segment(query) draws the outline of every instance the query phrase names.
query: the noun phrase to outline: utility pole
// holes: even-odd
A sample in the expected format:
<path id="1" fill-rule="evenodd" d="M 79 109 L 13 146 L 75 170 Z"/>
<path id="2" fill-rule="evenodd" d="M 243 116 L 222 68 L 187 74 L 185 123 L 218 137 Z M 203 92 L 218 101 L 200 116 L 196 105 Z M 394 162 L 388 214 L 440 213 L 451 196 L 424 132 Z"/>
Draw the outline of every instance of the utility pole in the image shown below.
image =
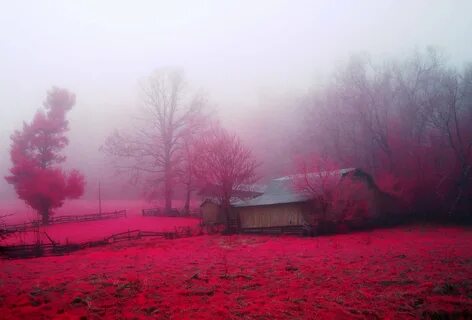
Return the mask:
<path id="1" fill-rule="evenodd" d="M 99 214 L 102 214 L 102 210 L 101 197 L 101 184 L 99 179 L 98 198 L 99 196 Z"/>

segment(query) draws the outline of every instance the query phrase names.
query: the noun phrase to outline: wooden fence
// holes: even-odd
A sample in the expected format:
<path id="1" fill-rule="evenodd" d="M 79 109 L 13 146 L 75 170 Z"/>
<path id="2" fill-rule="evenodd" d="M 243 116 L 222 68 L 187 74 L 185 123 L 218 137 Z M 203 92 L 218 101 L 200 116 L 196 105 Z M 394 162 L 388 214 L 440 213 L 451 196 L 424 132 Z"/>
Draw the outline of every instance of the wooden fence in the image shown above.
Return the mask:
<path id="1" fill-rule="evenodd" d="M 121 210 L 119 211 L 101 213 L 82 215 L 71 215 L 51 217 L 49 220 L 50 225 L 54 224 L 58 224 L 76 222 L 81 222 L 94 221 L 101 220 L 114 219 L 127 216 L 127 210 Z M 35 220 L 31 222 L 13 225 L 6 225 L 0 226 L 0 230 L 6 233 L 17 232 L 25 231 L 33 229 L 41 226 L 41 220 Z"/>
<path id="2" fill-rule="evenodd" d="M 158 208 L 149 208 L 145 209 L 142 209 L 142 215 L 144 216 L 148 216 L 169 217 L 198 217 L 201 215 L 199 209 L 191 209 L 188 213 L 183 210 L 179 211 L 178 209 L 174 208 L 169 211 L 164 210 L 166 209 Z"/>
<path id="3" fill-rule="evenodd" d="M 50 224 L 68 223 L 73 222 L 81 222 L 101 220 L 114 219 L 128 216 L 126 210 L 121 210 L 119 211 L 109 212 L 105 213 L 101 213 L 82 215 L 64 216 L 52 217 L 50 220 Z"/>
<path id="4" fill-rule="evenodd" d="M 142 209 L 142 215 L 145 216 L 161 216 L 162 214 L 162 210 L 159 208 L 150 208 L 146 209 Z"/>
<path id="5" fill-rule="evenodd" d="M 173 239 L 192 236 L 195 235 L 195 231 L 190 227 L 176 227 L 174 231 L 161 232 L 134 230 L 129 230 L 125 232 L 115 234 L 100 240 L 77 243 L 67 243 L 62 245 L 51 240 L 51 243 L 45 243 L 27 244 L 7 246 L 0 246 L 0 256 L 7 259 L 29 258 L 46 256 L 63 255 L 82 249 L 107 245 L 113 243 L 124 241 L 128 241 L 140 239 L 147 237 L 161 237 L 165 239 Z"/>
<path id="6" fill-rule="evenodd" d="M 238 230 L 242 233 L 259 234 L 277 234 L 298 235 L 306 235 L 310 234 L 311 230 L 308 228 L 304 226 L 297 226 L 293 225 L 293 226 L 268 227 L 256 228 L 242 228 Z"/>
<path id="7" fill-rule="evenodd" d="M 166 210 L 159 208 L 150 208 L 146 209 L 142 209 L 142 215 L 145 216 L 151 216 L 170 217 L 176 217 L 180 216 L 180 212 L 176 209 L 174 208 L 169 211 L 168 209 L 166 212 Z"/>

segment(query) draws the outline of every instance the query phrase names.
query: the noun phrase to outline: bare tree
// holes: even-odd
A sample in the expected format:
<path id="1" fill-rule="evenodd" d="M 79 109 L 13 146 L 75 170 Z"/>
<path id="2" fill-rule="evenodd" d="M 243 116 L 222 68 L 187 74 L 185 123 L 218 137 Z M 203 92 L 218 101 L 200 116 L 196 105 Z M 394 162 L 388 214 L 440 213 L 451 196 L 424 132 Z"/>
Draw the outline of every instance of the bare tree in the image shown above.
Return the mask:
<path id="1" fill-rule="evenodd" d="M 183 140 L 189 129 L 189 125 L 202 108 L 204 100 L 199 97 L 189 97 L 182 71 L 169 69 L 161 69 L 152 74 L 142 85 L 143 110 L 133 131 L 126 133 L 116 131 L 108 137 L 102 149 L 106 154 L 110 156 L 116 169 L 120 172 L 128 172 L 133 182 L 144 181 L 146 190 L 151 194 L 162 193 L 165 200 L 165 210 L 170 211 L 172 207 L 172 199 L 175 185 L 178 179 L 179 171 L 185 154 L 182 149 L 185 144 Z"/>
<path id="2" fill-rule="evenodd" d="M 458 174 L 456 180 L 457 190 L 457 194 L 448 213 L 453 213 L 462 198 L 467 186 L 470 182 L 472 137 L 472 131 L 469 127 L 470 113 L 471 103 L 469 93 L 471 89 L 470 76 L 470 70 L 468 70 L 462 75 L 453 70 L 444 70 L 438 74 L 435 88 L 434 99 L 430 99 L 431 117 L 431 122 L 433 126 L 439 130 L 450 149 L 453 151 L 454 157 L 458 166 Z"/>
<path id="3" fill-rule="evenodd" d="M 219 126 L 214 126 L 207 135 L 203 136 L 198 146 L 199 150 L 198 155 L 198 161 L 195 162 L 195 172 L 201 183 L 212 185 L 217 187 L 217 194 L 214 196 L 218 197 L 227 217 L 229 217 L 230 202 L 234 195 L 234 191 L 243 185 L 255 183 L 259 178 L 256 174 L 256 170 L 259 164 L 254 158 L 251 151 L 241 141 L 238 136 L 229 133 Z"/>
<path id="4" fill-rule="evenodd" d="M 182 160 L 179 165 L 177 173 L 178 173 L 179 182 L 185 186 L 185 197 L 184 210 L 187 215 L 190 210 L 191 193 L 197 189 L 197 183 L 196 168 L 200 159 L 199 154 L 200 153 L 199 146 L 199 142 L 201 138 L 209 133 L 210 125 L 210 117 L 202 112 L 199 112 L 190 117 L 180 143 L 181 147 Z M 203 99 L 199 103 L 203 106 L 205 103 Z"/>

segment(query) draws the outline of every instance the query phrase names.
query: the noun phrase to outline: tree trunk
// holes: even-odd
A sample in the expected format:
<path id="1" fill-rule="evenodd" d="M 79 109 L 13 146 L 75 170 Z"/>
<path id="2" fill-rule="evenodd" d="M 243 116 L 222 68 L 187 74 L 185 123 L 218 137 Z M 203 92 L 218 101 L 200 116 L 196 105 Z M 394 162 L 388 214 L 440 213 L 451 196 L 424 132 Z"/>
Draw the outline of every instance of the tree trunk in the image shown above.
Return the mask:
<path id="1" fill-rule="evenodd" d="M 164 189 L 165 205 L 165 212 L 170 213 L 172 208 L 173 184 L 171 172 L 171 166 L 170 162 L 169 157 L 165 157 L 168 159 L 165 163 Z"/>
<path id="2" fill-rule="evenodd" d="M 232 216 L 231 218 L 230 213 L 229 206 L 224 203 L 223 201 L 221 209 L 223 213 L 226 220 L 226 225 L 227 231 L 232 231 Z"/>
<path id="3" fill-rule="evenodd" d="M 225 216 L 226 220 L 226 226 L 227 232 L 231 233 L 235 233 L 239 231 L 240 226 L 239 224 L 239 220 L 237 214 L 231 210 L 231 205 L 230 198 L 229 196 L 225 196 L 222 200 L 221 207 L 222 211 Z"/>
<path id="4" fill-rule="evenodd" d="M 458 181 L 458 193 L 452 204 L 448 213 L 449 215 L 453 215 L 455 212 L 461 200 L 462 200 L 463 194 L 467 188 L 468 184 L 469 174 L 471 167 L 470 165 L 464 165 L 462 168 L 461 175 Z"/>
<path id="5" fill-rule="evenodd" d="M 185 202 L 184 206 L 184 210 L 187 215 L 190 213 L 190 204 L 191 194 L 191 190 L 189 186 L 187 189 Z"/>
<path id="6" fill-rule="evenodd" d="M 45 209 L 43 210 L 42 210 L 40 214 L 42 219 L 42 225 L 49 225 L 49 215 L 50 217 L 49 209 Z"/>
<path id="7" fill-rule="evenodd" d="M 165 211 L 168 213 L 170 213 L 172 208 L 172 190 L 168 183 L 166 181 L 165 192 Z"/>

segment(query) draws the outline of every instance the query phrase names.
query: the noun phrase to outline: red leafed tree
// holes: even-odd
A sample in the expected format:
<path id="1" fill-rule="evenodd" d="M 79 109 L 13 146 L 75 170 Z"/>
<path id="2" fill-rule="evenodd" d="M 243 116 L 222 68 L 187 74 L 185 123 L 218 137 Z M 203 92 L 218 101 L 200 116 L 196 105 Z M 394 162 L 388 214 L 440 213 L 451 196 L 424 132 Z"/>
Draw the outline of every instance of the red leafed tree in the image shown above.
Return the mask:
<path id="1" fill-rule="evenodd" d="M 62 206 L 65 199 L 79 198 L 83 193 L 85 184 L 83 175 L 76 170 L 67 173 L 58 166 L 65 161 L 65 156 L 61 155 L 61 150 L 69 143 L 65 134 L 68 130 L 68 122 L 65 117 L 75 103 L 75 95 L 64 89 L 54 88 L 48 93 L 43 109 L 38 110 L 32 122 L 23 124 L 23 129 L 15 131 L 11 137 L 12 141 L 10 155 L 13 166 L 10 170 L 11 175 L 5 177 L 8 183 L 13 185 L 19 198 L 23 200 L 30 206 L 38 212 L 42 219 L 42 224 L 48 224 L 53 209 Z"/>
<path id="2" fill-rule="evenodd" d="M 307 194 L 312 198 L 313 204 L 319 214 L 320 222 L 330 221 L 335 222 L 357 218 L 365 218 L 354 216 L 363 213 L 361 209 L 365 206 L 366 190 L 363 184 L 355 179 L 343 179 L 343 175 L 349 175 L 351 169 L 343 169 L 335 162 L 327 158 L 316 155 L 311 155 L 307 160 L 299 159 L 296 164 L 298 170 L 301 174 L 293 176 L 294 189 Z"/>
<path id="3" fill-rule="evenodd" d="M 324 157 L 316 155 L 311 155 L 309 159 L 296 159 L 295 164 L 297 171 L 301 172 L 294 181 L 294 188 L 299 191 L 310 195 L 312 199 L 319 207 L 324 219 L 327 212 L 333 201 L 335 188 L 338 181 L 331 173 L 340 168 L 340 166 Z"/>
<path id="4" fill-rule="evenodd" d="M 234 190 L 242 185 L 255 183 L 258 179 L 256 174 L 256 170 L 259 164 L 254 158 L 250 149 L 245 146 L 241 141 L 238 136 L 231 134 L 219 126 L 215 126 L 206 134 L 201 139 L 197 147 L 198 152 L 194 164 L 195 173 L 201 184 L 212 185 L 218 187 L 216 197 L 220 200 L 223 210 L 228 214 L 231 200 Z"/>

